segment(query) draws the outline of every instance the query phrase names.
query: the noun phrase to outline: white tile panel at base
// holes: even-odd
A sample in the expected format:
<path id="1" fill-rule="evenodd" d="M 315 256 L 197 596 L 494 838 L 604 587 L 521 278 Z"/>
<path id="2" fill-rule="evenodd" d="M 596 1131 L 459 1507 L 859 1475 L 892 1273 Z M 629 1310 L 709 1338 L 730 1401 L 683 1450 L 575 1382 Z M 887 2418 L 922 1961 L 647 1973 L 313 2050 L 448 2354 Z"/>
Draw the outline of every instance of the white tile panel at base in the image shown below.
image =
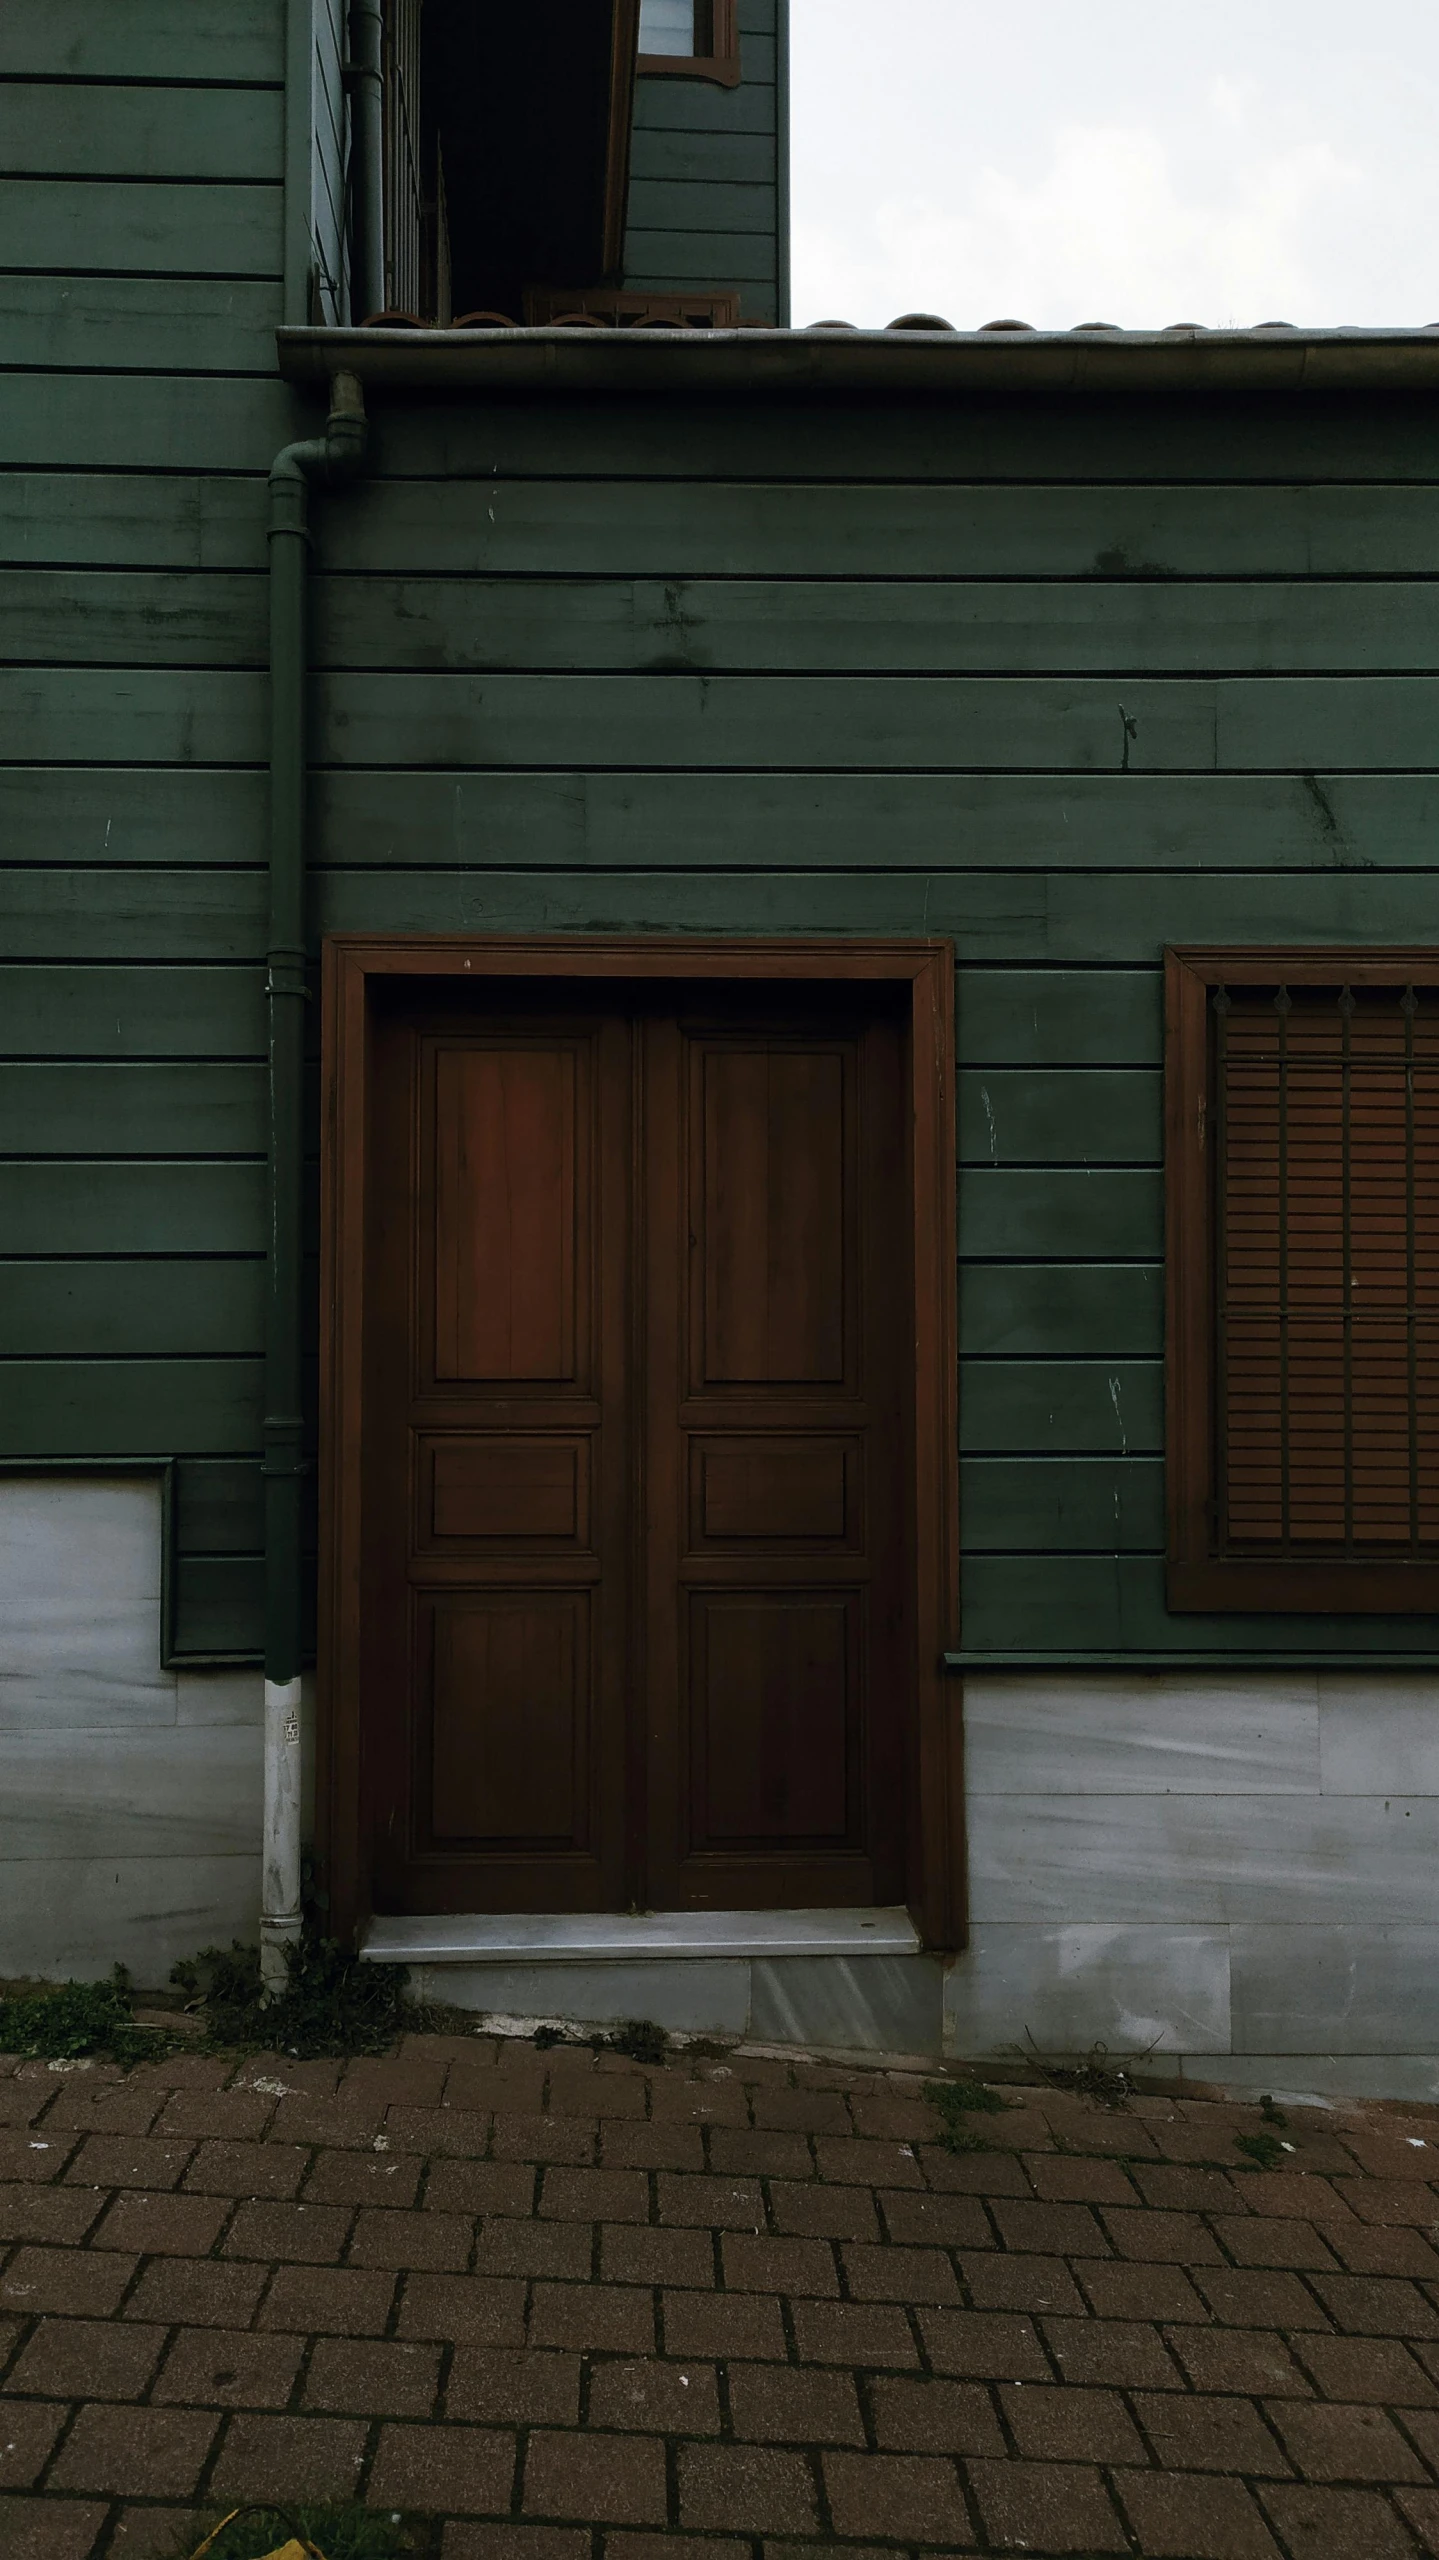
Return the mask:
<path id="1" fill-rule="evenodd" d="M 0 1975 L 97 1979 L 122 1961 L 142 1987 L 163 1986 L 172 1963 L 208 1943 L 255 1939 L 258 1924 L 260 1799 L 262 1779 L 260 1679 L 256 1672 L 165 1671 L 160 1666 L 161 1522 L 156 1475 L 0 1477 Z"/>
<path id="2" fill-rule="evenodd" d="M 1231 2047 L 1228 1931 L 1098 1924 L 1017 1926 L 977 1924 L 967 1948 L 945 1972 L 944 2042 L 951 2053 L 1020 2060 L 1029 2055 L 1079 2055 L 1100 2042 L 1116 2055 L 1196 2053 L 1225 2054 Z"/>
<path id="3" fill-rule="evenodd" d="M 748 1961 L 661 1959 L 648 1963 L 549 1963 L 529 1966 L 440 1964 L 413 1968 L 410 1979 L 417 1996 L 507 2019 L 539 2019 L 614 2026 L 630 2020 L 647 2020 L 674 2034 L 745 2034 L 748 2018 L 750 1967 Z"/>

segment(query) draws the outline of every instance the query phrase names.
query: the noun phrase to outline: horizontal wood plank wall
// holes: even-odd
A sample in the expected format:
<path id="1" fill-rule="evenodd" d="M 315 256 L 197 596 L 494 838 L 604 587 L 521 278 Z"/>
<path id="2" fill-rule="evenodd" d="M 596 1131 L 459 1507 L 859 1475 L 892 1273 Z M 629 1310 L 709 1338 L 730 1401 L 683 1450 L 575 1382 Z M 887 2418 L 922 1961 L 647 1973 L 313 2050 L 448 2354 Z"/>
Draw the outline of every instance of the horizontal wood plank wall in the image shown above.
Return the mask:
<path id="1" fill-rule="evenodd" d="M 783 304 L 781 278 L 788 265 L 789 243 L 782 235 L 776 0 L 737 0 L 742 80 L 733 88 L 677 76 L 642 77 L 637 81 L 624 268 L 626 290 L 665 293 L 702 288 L 739 288 L 742 319 L 774 326 Z"/>
<path id="2" fill-rule="evenodd" d="M 263 1224 L 265 468 L 298 414 L 274 376 L 274 328 L 281 315 L 284 29 L 283 0 L 7 0 L 0 102 L 0 355 L 9 370 L 0 433 L 0 896 L 0 1460 L 175 1456 L 178 1645 L 189 1656 L 254 1652 L 259 1625 L 259 1417 Z M 315 0 L 316 99 L 337 96 L 337 0 Z M 322 120 L 316 182 L 316 238 L 335 231 L 339 159 Z"/>
<path id="3" fill-rule="evenodd" d="M 950 933 L 958 948 L 964 1643 L 990 1656 L 1412 1650 L 1433 1638 L 1431 1620 L 1168 1618 L 1162 1577 L 1161 954 L 1165 941 L 1419 941 L 1439 933 L 1438 426 L 1418 407 L 1301 400 L 806 405 L 557 402 L 386 409 L 380 471 L 324 512 L 317 596 L 317 926 L 340 929 Z M 101 571 L 52 589 L 45 608 L 71 642 L 136 606 Z M 152 592 L 178 668 L 204 647 L 179 577 Z M 136 678 L 133 717 L 175 717 Z"/>

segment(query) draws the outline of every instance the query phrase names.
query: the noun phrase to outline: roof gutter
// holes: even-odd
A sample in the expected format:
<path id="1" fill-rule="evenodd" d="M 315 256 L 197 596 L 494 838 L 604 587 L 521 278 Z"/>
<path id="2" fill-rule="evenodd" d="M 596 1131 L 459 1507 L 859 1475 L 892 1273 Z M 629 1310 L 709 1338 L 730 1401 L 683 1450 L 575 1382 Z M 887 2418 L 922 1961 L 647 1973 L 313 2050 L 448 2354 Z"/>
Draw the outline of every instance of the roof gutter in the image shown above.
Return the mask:
<path id="1" fill-rule="evenodd" d="M 1290 329 L 1041 332 L 1009 327 L 971 333 L 904 325 L 874 332 L 841 328 L 702 330 L 551 328 L 281 328 L 277 333 L 280 372 L 291 382 L 319 386 L 342 367 L 368 387 L 443 393 L 473 388 L 489 393 L 868 394 L 1062 394 L 1433 391 L 1439 387 L 1439 330 Z"/>

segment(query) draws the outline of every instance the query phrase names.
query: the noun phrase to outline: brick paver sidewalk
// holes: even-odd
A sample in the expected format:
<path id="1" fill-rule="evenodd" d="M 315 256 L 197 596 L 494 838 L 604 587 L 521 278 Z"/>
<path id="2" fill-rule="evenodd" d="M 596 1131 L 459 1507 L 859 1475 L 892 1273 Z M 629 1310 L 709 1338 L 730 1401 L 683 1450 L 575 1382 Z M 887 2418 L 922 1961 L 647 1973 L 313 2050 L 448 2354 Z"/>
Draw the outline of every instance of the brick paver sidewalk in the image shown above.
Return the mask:
<path id="1" fill-rule="evenodd" d="M 815 2547 L 1141 2554 L 1160 2560 L 1394 2560 L 1439 2542 L 1439 2116 L 1296 2114 L 1281 2170 L 1244 2169 L 1234 2136 L 1258 2128 L 1257 2109 L 1147 2097 L 1119 2115 L 1049 2091 L 1015 2091 L 1012 2113 L 974 2120 L 994 2148 L 954 2154 L 941 2147 L 920 2076 L 735 2057 L 642 2070 L 614 2056 L 470 2038 L 414 2038 L 396 2060 L 327 2064 L 187 2058 L 130 2072 L 0 2062 L 0 2551 L 6 2560 L 147 2560 L 201 2509 L 249 2498 L 360 2495 L 381 2508 L 433 2514 L 444 2560 L 675 2560 L 675 2535 L 708 2560 L 800 2560 Z"/>

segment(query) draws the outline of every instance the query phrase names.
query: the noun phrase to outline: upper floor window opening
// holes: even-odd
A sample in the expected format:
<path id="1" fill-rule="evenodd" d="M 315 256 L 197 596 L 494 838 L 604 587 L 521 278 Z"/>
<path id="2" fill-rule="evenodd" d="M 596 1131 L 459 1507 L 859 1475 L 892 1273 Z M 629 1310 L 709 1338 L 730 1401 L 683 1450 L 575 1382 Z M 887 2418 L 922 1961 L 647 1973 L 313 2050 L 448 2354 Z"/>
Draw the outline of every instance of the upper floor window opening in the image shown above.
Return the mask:
<path id="1" fill-rule="evenodd" d="M 638 71 L 647 76 L 666 73 L 712 80 L 735 86 L 740 78 L 737 0 L 640 0 Z"/>

